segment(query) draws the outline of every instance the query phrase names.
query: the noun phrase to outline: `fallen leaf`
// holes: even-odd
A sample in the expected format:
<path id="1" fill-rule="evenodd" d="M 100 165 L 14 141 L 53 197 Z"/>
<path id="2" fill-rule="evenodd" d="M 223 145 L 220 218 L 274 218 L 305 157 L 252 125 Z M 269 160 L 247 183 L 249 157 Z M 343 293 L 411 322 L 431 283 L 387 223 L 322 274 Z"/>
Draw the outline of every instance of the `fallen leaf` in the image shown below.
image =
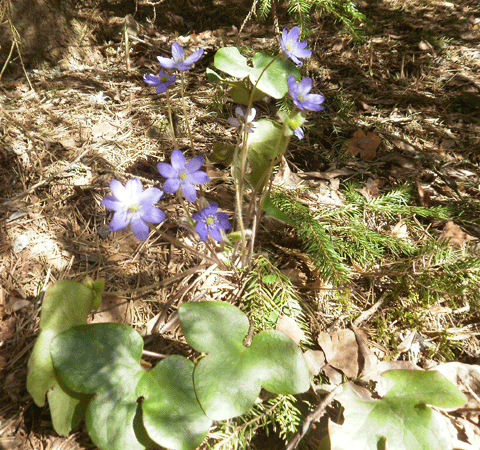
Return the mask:
<path id="1" fill-rule="evenodd" d="M 101 136 L 105 138 L 111 138 L 118 132 L 119 126 L 117 125 L 112 124 L 108 122 L 100 122 L 92 127 L 92 133 L 93 137 L 99 137 Z"/>
<path id="2" fill-rule="evenodd" d="M 374 180 L 370 178 L 368 178 L 365 186 L 361 189 L 356 189 L 359 193 L 363 195 L 368 201 L 378 196 L 379 194 L 378 183 L 379 185 L 379 180 Z"/>
<path id="3" fill-rule="evenodd" d="M 430 206 L 431 202 L 431 196 L 433 193 L 433 191 L 429 189 L 424 189 L 421 185 L 419 181 L 418 180 L 416 181 L 417 191 L 419 195 L 420 204 L 425 207 L 426 207 Z"/>
<path id="4" fill-rule="evenodd" d="M 325 357 L 324 353 L 320 350 L 308 350 L 304 353 L 304 357 L 307 363 L 309 370 L 311 377 L 318 375 L 325 364 Z"/>
<path id="5" fill-rule="evenodd" d="M 282 155 L 282 159 L 278 171 L 274 177 L 272 181 L 273 185 L 282 187 L 288 189 L 297 189 L 302 180 L 299 176 L 294 173 L 292 173 L 285 158 Z"/>
<path id="6" fill-rule="evenodd" d="M 359 371 L 359 361 L 358 363 L 359 351 L 354 331 L 347 329 L 343 329 L 330 333 L 321 332 L 318 338 L 318 342 L 324 353 L 326 359 L 330 366 L 342 371 L 348 378 L 357 378 Z"/>
<path id="7" fill-rule="evenodd" d="M 461 249 L 465 248 L 466 243 L 477 239 L 474 237 L 469 235 L 465 232 L 457 225 L 453 221 L 448 221 L 445 225 L 443 230 L 438 239 L 439 242 L 446 242 L 450 245 L 457 248 Z"/>
<path id="8" fill-rule="evenodd" d="M 347 151 L 355 155 L 359 155 L 363 159 L 368 161 L 373 160 L 376 156 L 376 152 L 381 142 L 381 138 L 377 134 L 373 132 L 369 132 L 365 133 L 364 131 L 359 129 L 354 133 L 352 138 L 347 141 Z"/>
<path id="9" fill-rule="evenodd" d="M 393 228 L 390 233 L 390 235 L 399 239 L 403 239 L 408 238 L 408 235 L 407 226 L 403 220 L 400 220 Z"/>
<path id="10" fill-rule="evenodd" d="M 304 332 L 293 318 L 283 315 L 278 318 L 276 326 L 276 330 L 281 332 L 285 334 L 289 337 L 298 345 L 299 345 L 301 341 L 306 341 L 306 336 Z"/>
<path id="11" fill-rule="evenodd" d="M 463 407 L 474 409 L 480 409 L 480 366 L 456 362 L 450 362 L 448 363 L 442 363 L 430 369 L 440 372 L 445 378 L 446 378 L 458 387 L 467 397 L 467 404 Z"/>

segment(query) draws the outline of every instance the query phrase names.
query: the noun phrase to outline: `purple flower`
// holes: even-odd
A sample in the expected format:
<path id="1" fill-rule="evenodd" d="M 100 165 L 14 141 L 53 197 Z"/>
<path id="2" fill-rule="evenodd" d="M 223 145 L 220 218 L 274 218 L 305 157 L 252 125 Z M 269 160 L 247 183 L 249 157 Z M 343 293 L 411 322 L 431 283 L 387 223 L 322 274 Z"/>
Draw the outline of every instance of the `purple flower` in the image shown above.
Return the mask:
<path id="1" fill-rule="evenodd" d="M 312 79 L 308 77 L 304 78 L 301 82 L 297 83 L 293 75 L 289 75 L 287 81 L 290 95 L 292 98 L 294 103 L 299 109 L 303 110 L 305 109 L 313 111 L 320 111 L 325 109 L 321 104 L 325 99 L 321 94 L 309 94 L 313 84 Z"/>
<path id="2" fill-rule="evenodd" d="M 298 42 L 300 34 L 300 30 L 298 26 L 294 26 L 290 32 L 288 32 L 287 28 L 284 28 L 280 42 L 282 49 L 291 60 L 297 65 L 301 65 L 302 63 L 299 58 L 307 58 L 311 56 L 312 52 L 304 47 L 308 46 L 306 41 L 302 42 Z"/>
<path id="3" fill-rule="evenodd" d="M 166 58 L 159 56 L 156 56 L 161 66 L 167 69 L 176 69 L 179 71 L 187 70 L 191 68 L 193 64 L 199 60 L 203 54 L 204 49 L 199 49 L 194 52 L 190 56 L 186 57 L 184 48 L 176 41 L 172 45 L 172 58 Z"/>
<path id="4" fill-rule="evenodd" d="M 137 238 L 142 241 L 146 241 L 149 233 L 149 227 L 147 222 L 156 223 L 161 223 L 166 217 L 164 212 L 153 205 L 159 201 L 163 194 L 160 189 L 153 187 L 143 190 L 142 182 L 139 179 L 135 178 L 127 181 L 125 188 L 117 179 L 112 180 L 109 186 L 114 196 L 107 196 L 100 203 L 115 212 L 109 226 L 110 231 L 117 231 L 126 227 L 130 224 L 132 231 Z"/>
<path id="5" fill-rule="evenodd" d="M 152 74 L 144 74 L 143 77 L 144 81 L 150 85 L 156 86 L 156 93 L 162 93 L 167 91 L 168 87 L 176 81 L 176 75 L 169 75 L 162 69 L 160 72 L 158 77 Z"/>
<path id="6" fill-rule="evenodd" d="M 161 175 L 167 178 L 163 186 L 164 191 L 168 193 L 174 193 L 181 188 L 184 196 L 188 201 L 193 202 L 196 200 L 196 190 L 194 185 L 199 185 L 208 182 L 210 178 L 205 172 L 197 170 L 203 165 L 203 156 L 198 155 L 194 157 L 187 163 L 185 158 L 181 150 L 177 149 L 172 152 L 171 159 L 171 164 L 161 162 L 157 164 L 157 168 Z"/>
<path id="7" fill-rule="evenodd" d="M 199 212 L 192 215 L 192 218 L 197 222 L 195 229 L 198 233 L 202 241 L 205 242 L 209 234 L 214 239 L 218 242 L 221 242 L 222 238 L 220 229 L 230 229 L 231 225 L 228 220 L 228 214 L 221 212 L 216 212 L 218 208 L 218 203 L 213 202 Z"/>
<path id="8" fill-rule="evenodd" d="M 230 125 L 238 129 L 242 128 L 245 123 L 245 111 L 238 105 L 235 110 L 236 117 L 231 117 L 227 119 Z M 247 133 L 253 133 L 253 128 L 257 126 L 259 122 L 254 122 L 253 120 L 256 114 L 256 108 L 251 108 L 247 115 Z"/>

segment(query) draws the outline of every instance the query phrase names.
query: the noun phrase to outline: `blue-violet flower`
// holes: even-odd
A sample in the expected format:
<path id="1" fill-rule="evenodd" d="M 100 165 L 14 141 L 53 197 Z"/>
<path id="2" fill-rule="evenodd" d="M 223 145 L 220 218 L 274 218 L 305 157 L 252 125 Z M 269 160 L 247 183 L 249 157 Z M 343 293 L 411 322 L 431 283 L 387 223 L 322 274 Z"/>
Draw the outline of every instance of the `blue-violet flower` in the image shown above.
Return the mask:
<path id="1" fill-rule="evenodd" d="M 217 212 L 218 204 L 213 202 L 199 212 L 192 215 L 192 218 L 197 222 L 195 229 L 198 233 L 202 241 L 205 242 L 209 234 L 214 239 L 218 242 L 221 242 L 222 238 L 220 229 L 230 229 L 231 225 L 228 220 L 228 214 L 221 212 Z"/>
<path id="2" fill-rule="evenodd" d="M 167 69 L 176 69 L 179 71 L 187 70 L 191 68 L 195 62 L 199 60 L 203 54 L 204 49 L 199 49 L 187 57 L 186 57 L 184 48 L 176 41 L 172 45 L 172 58 L 168 58 L 157 56 L 157 60 L 158 60 L 161 66 Z"/>
<path id="3" fill-rule="evenodd" d="M 289 75 L 287 81 L 290 95 L 294 103 L 299 109 L 303 110 L 305 109 L 313 111 L 320 111 L 325 109 L 321 104 L 325 99 L 321 94 L 309 94 L 309 93 L 313 86 L 312 79 L 308 77 L 304 78 L 298 84 L 293 75 Z"/>
<path id="4" fill-rule="evenodd" d="M 142 183 L 139 179 L 135 178 L 127 181 L 125 188 L 121 182 L 115 179 L 110 184 L 110 188 L 113 194 L 104 198 L 101 203 L 109 209 L 115 211 L 114 215 L 109 226 L 110 231 L 117 231 L 126 227 L 130 224 L 132 231 L 137 238 L 142 241 L 146 241 L 149 233 L 149 227 L 147 222 L 156 223 L 161 223 L 166 217 L 164 212 L 153 205 L 159 201 L 163 194 L 161 190 L 155 187 L 147 188 L 144 192 Z"/>
<path id="5" fill-rule="evenodd" d="M 189 202 L 194 202 L 197 197 L 195 185 L 200 185 L 209 181 L 209 177 L 205 172 L 197 170 L 203 165 L 203 156 L 197 155 L 187 162 L 181 150 L 177 149 L 172 152 L 171 159 L 171 164 L 161 162 L 157 164 L 157 168 L 161 175 L 167 178 L 163 186 L 164 191 L 168 193 L 174 193 L 181 188 L 184 196 Z"/>
<path id="6" fill-rule="evenodd" d="M 156 86 L 156 92 L 161 93 L 166 92 L 169 86 L 176 82 L 176 75 L 169 75 L 162 69 L 160 72 L 158 77 L 154 75 L 149 73 L 143 75 L 144 81 L 150 85 Z"/>
<path id="7" fill-rule="evenodd" d="M 288 32 L 287 28 L 284 28 L 282 35 L 280 39 L 280 44 L 282 49 L 289 58 L 297 65 L 301 65 L 302 63 L 299 58 L 307 58 L 311 56 L 312 52 L 304 47 L 308 46 L 306 41 L 298 42 L 300 34 L 300 30 L 298 26 L 294 26 L 290 32 Z"/>
<path id="8" fill-rule="evenodd" d="M 236 106 L 235 111 L 236 117 L 231 117 L 227 119 L 230 125 L 240 130 L 245 124 L 245 112 L 240 106 Z M 253 128 L 257 126 L 259 122 L 254 122 L 253 120 L 256 114 L 256 108 L 251 108 L 247 115 L 247 132 L 250 133 L 254 132 Z"/>

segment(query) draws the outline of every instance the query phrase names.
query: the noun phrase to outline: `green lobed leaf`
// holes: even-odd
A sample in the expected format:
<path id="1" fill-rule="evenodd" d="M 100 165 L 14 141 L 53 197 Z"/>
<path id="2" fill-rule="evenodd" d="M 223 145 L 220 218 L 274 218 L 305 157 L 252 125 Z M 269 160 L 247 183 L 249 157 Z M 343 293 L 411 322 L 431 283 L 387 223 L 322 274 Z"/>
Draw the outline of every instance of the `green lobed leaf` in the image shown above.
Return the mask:
<path id="1" fill-rule="evenodd" d="M 381 399 L 372 399 L 368 390 L 356 387 L 351 383 L 344 384 L 343 392 L 335 398 L 343 404 L 345 421 L 341 426 L 330 421 L 329 430 L 332 450 L 341 450 L 354 448 L 358 450 L 376 450 L 382 445 L 397 450 L 452 450 L 453 446 L 446 419 L 437 411 L 428 406 L 431 405 L 440 408 L 453 408 L 462 406 L 467 401 L 459 389 L 437 372 L 409 370 L 394 370 L 382 374 L 382 382 L 388 393 Z"/>
<path id="2" fill-rule="evenodd" d="M 193 384 L 194 363 L 180 355 L 173 355 L 162 361 L 140 381 L 137 392 L 144 397 L 142 403 L 143 421 L 150 437 L 156 442 L 166 448 L 184 450 L 192 450 L 199 446 L 207 434 L 212 423 L 211 419 L 207 418 L 197 400 Z"/>
<path id="3" fill-rule="evenodd" d="M 233 87 L 230 91 L 230 96 L 235 103 L 246 105 L 249 103 L 252 90 L 247 87 L 244 81 L 238 81 L 234 82 L 230 82 L 229 85 Z M 268 94 L 256 88 L 253 96 L 252 101 L 255 102 L 263 98 Z"/>
<path id="4" fill-rule="evenodd" d="M 234 47 L 225 47 L 219 49 L 216 53 L 214 57 L 214 64 L 216 68 L 232 76 L 239 78 L 244 78 L 248 76 L 250 72 L 251 68 L 247 63 L 247 59 L 239 52 L 238 48 Z"/>
<path id="5" fill-rule="evenodd" d="M 251 408 L 260 391 L 262 385 L 273 392 L 280 394 L 295 394 L 309 390 L 309 372 L 302 354 L 293 341 L 284 334 L 273 330 L 267 330 L 254 337 L 250 347 L 244 347 L 243 342 L 249 330 L 248 319 L 242 311 L 230 304 L 222 302 L 194 302 L 182 304 L 179 309 L 180 322 L 187 341 L 195 349 L 209 354 L 198 362 L 194 372 L 194 385 L 198 400 L 207 416 L 215 420 L 224 420 L 243 414 Z"/>
<path id="6" fill-rule="evenodd" d="M 301 74 L 292 61 L 278 58 L 273 62 L 276 57 L 261 52 L 257 52 L 253 59 L 253 69 L 250 70 L 249 77 L 254 86 L 261 75 L 257 88 L 274 98 L 279 99 L 283 98 L 288 91 L 288 87 L 287 80 L 289 75 L 293 75 L 297 81 L 300 80 Z M 263 70 L 272 62 L 271 64 L 262 75 Z"/>
<path id="7" fill-rule="evenodd" d="M 66 435 L 78 425 L 83 416 L 90 396 L 79 395 L 60 383 L 56 376 L 50 354 L 50 344 L 57 335 L 74 326 L 86 323 L 88 315 L 92 309 L 100 303 L 99 296 L 101 288 L 101 279 L 88 286 L 72 280 L 60 280 L 47 290 L 43 299 L 40 323 L 40 332 L 28 362 L 27 389 L 38 406 L 44 406 L 46 395 L 51 409 L 52 420 L 55 431 L 61 435 Z"/>
<path id="8" fill-rule="evenodd" d="M 139 381 L 147 373 L 139 366 L 143 348 L 143 340 L 136 331 L 125 325 L 110 323 L 75 326 L 57 336 L 52 342 L 50 349 L 55 368 L 59 376 L 69 388 L 75 391 L 94 395 L 88 405 L 86 413 L 86 424 L 93 442 L 103 450 L 123 450 L 127 448 L 132 450 L 148 448 L 153 445 L 142 423 L 136 390 Z"/>
<path id="9" fill-rule="evenodd" d="M 271 160 L 279 156 L 287 143 L 287 139 L 282 132 L 282 126 L 272 120 L 266 119 L 260 119 L 253 133 L 249 134 L 248 139 L 248 153 L 247 158 L 251 168 L 251 171 L 247 178 L 253 187 L 259 187 L 263 185 L 267 182 L 266 175 L 269 168 Z"/>

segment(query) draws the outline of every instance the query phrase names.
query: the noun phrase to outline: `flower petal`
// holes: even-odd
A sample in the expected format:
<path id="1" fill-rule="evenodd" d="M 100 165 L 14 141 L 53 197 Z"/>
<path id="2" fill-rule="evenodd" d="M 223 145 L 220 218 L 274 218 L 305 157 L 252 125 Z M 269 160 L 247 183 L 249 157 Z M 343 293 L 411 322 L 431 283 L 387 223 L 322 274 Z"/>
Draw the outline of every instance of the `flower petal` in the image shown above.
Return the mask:
<path id="1" fill-rule="evenodd" d="M 165 214 L 161 209 L 151 206 L 147 207 L 142 208 L 142 219 L 148 222 L 155 223 L 157 224 L 160 223 L 166 219 L 166 215 Z"/>
<path id="2" fill-rule="evenodd" d="M 298 86 L 298 94 L 301 95 L 306 95 L 311 91 L 313 84 L 312 79 L 308 77 L 304 77 L 306 78 L 302 79 Z"/>
<path id="3" fill-rule="evenodd" d="M 202 57 L 204 51 L 202 48 L 197 50 L 186 58 L 185 57 L 184 64 L 185 64 L 190 66 L 196 62 Z"/>
<path id="4" fill-rule="evenodd" d="M 135 203 L 139 201 L 139 198 L 143 190 L 143 186 L 141 181 L 137 178 L 133 178 L 133 179 L 128 180 L 126 184 L 125 189 L 126 202 L 123 203 L 130 203 L 134 202 Z"/>
<path id="5" fill-rule="evenodd" d="M 151 85 L 156 85 L 160 83 L 160 81 L 159 77 L 149 73 L 147 73 L 143 75 L 143 78 L 145 82 Z"/>
<path id="6" fill-rule="evenodd" d="M 157 59 L 161 66 L 167 69 L 174 69 L 176 65 L 176 63 L 173 59 L 169 58 L 161 57 L 162 56 L 157 56 Z"/>
<path id="7" fill-rule="evenodd" d="M 109 225 L 109 229 L 113 232 L 122 229 L 126 228 L 130 222 L 130 218 L 127 213 L 126 210 L 118 211 L 116 211 Z"/>
<path id="8" fill-rule="evenodd" d="M 294 133 L 299 139 L 303 139 L 304 137 L 304 133 L 302 128 L 299 127 L 294 129 Z"/>
<path id="9" fill-rule="evenodd" d="M 151 206 L 159 201 L 163 194 L 163 192 L 159 189 L 155 187 L 152 187 L 147 189 L 139 195 L 139 203 L 143 206 L 147 205 Z"/>
<path id="10" fill-rule="evenodd" d="M 110 185 L 110 189 L 112 192 L 114 197 L 118 199 L 120 202 L 124 202 L 125 198 L 126 200 L 125 193 L 125 188 L 120 181 L 119 181 L 115 179 L 111 181 Z"/>
<path id="11" fill-rule="evenodd" d="M 294 26 L 290 31 L 288 34 L 288 40 L 291 41 L 298 41 L 298 40 L 300 36 L 300 29 L 298 26 Z"/>
<path id="12" fill-rule="evenodd" d="M 161 162 L 157 164 L 157 168 L 160 174 L 165 177 L 168 178 L 174 177 L 178 175 L 177 171 L 169 164 L 164 162 Z"/>
<path id="13" fill-rule="evenodd" d="M 220 231 L 218 227 L 214 227 L 216 228 L 210 228 L 208 231 L 211 237 L 217 241 L 217 242 L 221 242 L 222 240 L 222 236 Z"/>
<path id="14" fill-rule="evenodd" d="M 166 192 L 172 194 L 176 192 L 181 187 L 181 183 L 179 179 L 177 178 L 169 178 L 164 182 L 163 187 L 164 192 Z"/>
<path id="15" fill-rule="evenodd" d="M 207 183 L 210 179 L 210 177 L 205 172 L 201 171 L 197 171 L 189 175 L 188 180 L 190 182 L 195 185 L 199 185 Z"/>
<path id="16" fill-rule="evenodd" d="M 183 194 L 187 201 L 191 202 L 195 202 L 197 197 L 196 189 L 194 185 L 190 183 L 186 182 L 184 182 L 182 186 L 182 190 Z"/>
<path id="17" fill-rule="evenodd" d="M 199 235 L 201 240 L 201 241 L 205 242 L 207 238 L 208 234 L 207 228 L 205 224 L 203 222 L 199 221 L 198 222 L 195 227 L 195 229 Z"/>
<path id="18" fill-rule="evenodd" d="M 237 128 L 241 126 L 242 124 L 238 119 L 233 117 L 230 117 L 227 119 L 229 124 L 233 127 Z"/>
<path id="19" fill-rule="evenodd" d="M 107 196 L 102 200 L 101 204 L 105 206 L 108 209 L 115 211 L 122 210 L 120 209 L 124 208 L 124 204 L 116 199 L 116 197 L 111 196 Z"/>
<path id="20" fill-rule="evenodd" d="M 172 152 L 171 159 L 171 164 L 173 168 L 179 172 L 184 170 L 185 168 L 185 163 L 186 161 L 184 156 L 181 150 L 177 149 L 176 149 Z"/>
<path id="21" fill-rule="evenodd" d="M 183 60 L 185 56 L 185 52 L 183 47 L 176 41 L 172 43 L 172 56 L 175 61 L 182 60 Z"/>
<path id="22" fill-rule="evenodd" d="M 198 155 L 194 157 L 186 164 L 186 171 L 190 174 L 191 174 L 199 169 L 202 165 L 204 160 L 203 156 L 199 155 Z"/>
<path id="23" fill-rule="evenodd" d="M 141 241 L 145 241 L 148 239 L 149 231 L 149 227 L 146 222 L 139 218 L 132 220 L 130 225 L 133 232 L 136 237 Z"/>

